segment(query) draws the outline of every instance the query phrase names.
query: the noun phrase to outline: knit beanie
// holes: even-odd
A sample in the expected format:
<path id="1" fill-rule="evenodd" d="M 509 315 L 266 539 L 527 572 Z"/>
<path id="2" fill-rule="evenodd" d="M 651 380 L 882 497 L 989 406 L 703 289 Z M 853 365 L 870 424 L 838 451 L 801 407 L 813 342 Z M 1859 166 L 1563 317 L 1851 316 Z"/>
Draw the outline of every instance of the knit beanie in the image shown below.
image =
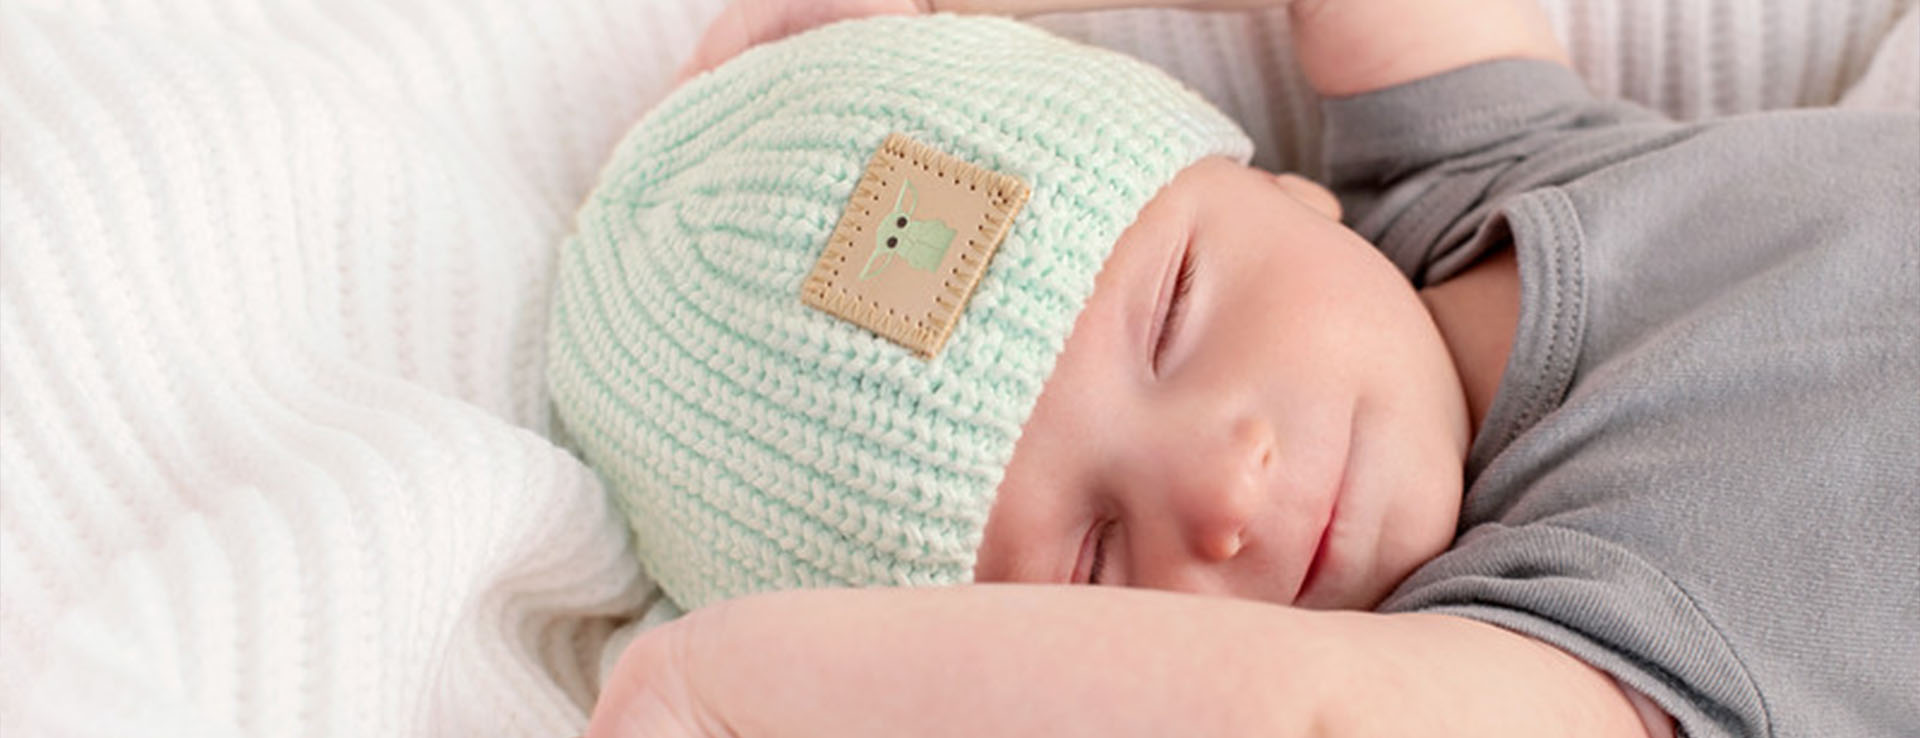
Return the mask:
<path id="1" fill-rule="evenodd" d="M 838 23 L 755 48 L 679 87 L 617 145 L 559 258 L 549 335 L 547 371 L 560 434 L 599 475 L 632 527 L 637 553 L 650 576 L 684 609 L 759 591 L 804 587 L 949 584 L 970 581 L 984 523 L 1017 439 L 1113 244 L 1157 191 L 1186 166 L 1210 154 L 1246 161 L 1251 147 L 1242 131 L 1202 99 L 1152 66 L 1000 17 L 935 15 L 881 17 Z"/>

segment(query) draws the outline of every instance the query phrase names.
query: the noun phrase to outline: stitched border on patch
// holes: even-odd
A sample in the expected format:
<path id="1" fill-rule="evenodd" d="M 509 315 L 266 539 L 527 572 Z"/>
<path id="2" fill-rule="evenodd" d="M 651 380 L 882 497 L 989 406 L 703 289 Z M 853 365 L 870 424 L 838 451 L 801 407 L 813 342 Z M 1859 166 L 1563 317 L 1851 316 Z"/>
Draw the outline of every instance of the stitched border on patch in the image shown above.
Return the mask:
<path id="1" fill-rule="evenodd" d="M 814 268 L 801 286 L 803 303 L 856 324 L 914 351 L 923 358 L 933 358 L 945 345 L 1014 217 L 1030 196 L 1030 188 L 1016 177 L 983 169 L 899 133 L 891 133 L 874 154 Z"/>

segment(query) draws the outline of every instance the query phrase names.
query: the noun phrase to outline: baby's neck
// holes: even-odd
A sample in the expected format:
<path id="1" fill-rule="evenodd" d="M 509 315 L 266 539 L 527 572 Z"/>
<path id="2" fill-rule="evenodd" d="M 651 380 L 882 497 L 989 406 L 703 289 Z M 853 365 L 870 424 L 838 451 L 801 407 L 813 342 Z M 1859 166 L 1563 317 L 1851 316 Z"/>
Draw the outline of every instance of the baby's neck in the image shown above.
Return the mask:
<path id="1" fill-rule="evenodd" d="M 1507 247 L 1483 259 L 1447 281 L 1421 290 L 1420 295 L 1448 348 L 1461 382 L 1467 403 L 1472 433 L 1477 435 L 1500 383 L 1511 348 L 1519 317 L 1520 285 L 1514 248 Z"/>

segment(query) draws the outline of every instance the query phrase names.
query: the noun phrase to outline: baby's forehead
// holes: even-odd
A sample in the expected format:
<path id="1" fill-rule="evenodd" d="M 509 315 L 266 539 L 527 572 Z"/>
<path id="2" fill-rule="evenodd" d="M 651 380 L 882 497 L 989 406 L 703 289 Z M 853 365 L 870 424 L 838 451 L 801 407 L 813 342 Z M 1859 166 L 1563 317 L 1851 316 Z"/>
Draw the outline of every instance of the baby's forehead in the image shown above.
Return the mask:
<path id="1" fill-rule="evenodd" d="M 1181 170 L 1141 208 L 1127 232 L 1115 244 L 1129 248 L 1169 236 L 1171 231 L 1199 231 L 1210 225 L 1229 220 L 1248 209 L 1271 209 L 1289 193 L 1276 185 L 1275 175 L 1226 157 L 1211 156 L 1199 159 Z"/>
<path id="2" fill-rule="evenodd" d="M 1294 173 L 1275 173 L 1218 155 L 1202 158 L 1183 169 L 1143 208 L 1136 221 L 1150 222 L 1182 216 L 1205 223 L 1232 219 L 1251 211 L 1271 212 L 1280 208 L 1299 215 L 1317 215 L 1338 222 L 1342 210 L 1337 197 L 1325 186 Z"/>

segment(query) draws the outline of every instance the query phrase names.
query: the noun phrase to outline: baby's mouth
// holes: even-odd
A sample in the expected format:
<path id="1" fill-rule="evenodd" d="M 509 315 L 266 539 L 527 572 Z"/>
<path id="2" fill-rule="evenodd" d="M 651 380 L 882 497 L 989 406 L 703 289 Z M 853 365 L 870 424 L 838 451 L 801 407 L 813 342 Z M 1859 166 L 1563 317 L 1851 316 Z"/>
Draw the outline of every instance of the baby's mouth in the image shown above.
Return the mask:
<path id="1" fill-rule="evenodd" d="M 1312 551 L 1312 556 L 1293 599 L 1293 604 L 1298 605 L 1307 594 L 1315 589 L 1329 564 L 1332 547 L 1343 499 L 1349 492 L 1347 488 L 1351 476 L 1356 437 L 1358 433 L 1359 412 L 1357 407 L 1350 421 L 1348 439 L 1340 474 L 1334 485 L 1324 526 Z"/>
<path id="2" fill-rule="evenodd" d="M 1336 496 L 1333 507 L 1330 511 L 1327 522 L 1321 533 L 1314 549 L 1313 556 L 1304 574 L 1294 600 L 1296 604 L 1315 584 L 1326 563 L 1334 525 L 1338 513 L 1339 501 Z"/>

